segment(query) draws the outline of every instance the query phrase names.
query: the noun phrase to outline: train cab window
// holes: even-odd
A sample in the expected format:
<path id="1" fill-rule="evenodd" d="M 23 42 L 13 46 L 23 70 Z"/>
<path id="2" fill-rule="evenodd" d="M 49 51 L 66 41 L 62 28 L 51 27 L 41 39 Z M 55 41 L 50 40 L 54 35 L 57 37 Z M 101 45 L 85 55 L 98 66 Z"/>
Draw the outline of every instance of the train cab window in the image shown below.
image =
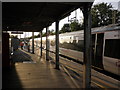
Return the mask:
<path id="1" fill-rule="evenodd" d="M 105 56 L 115 58 L 120 59 L 120 39 L 109 39 L 105 40 Z"/>

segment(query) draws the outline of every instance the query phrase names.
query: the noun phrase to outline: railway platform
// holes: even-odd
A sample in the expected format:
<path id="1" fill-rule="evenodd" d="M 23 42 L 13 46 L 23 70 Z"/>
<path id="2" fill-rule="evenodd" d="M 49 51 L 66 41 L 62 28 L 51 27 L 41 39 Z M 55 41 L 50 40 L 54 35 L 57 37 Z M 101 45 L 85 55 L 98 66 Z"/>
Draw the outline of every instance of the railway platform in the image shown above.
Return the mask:
<path id="1" fill-rule="evenodd" d="M 39 57 L 34 54 L 32 54 L 20 49 L 19 49 L 16 51 L 15 52 L 11 58 L 12 64 L 10 70 L 4 71 L 3 72 L 3 90 L 7 88 L 76 88 L 72 82 L 69 77 L 60 70 L 55 69 L 53 65 L 53 64 L 48 61 L 46 61 L 42 58 Z"/>

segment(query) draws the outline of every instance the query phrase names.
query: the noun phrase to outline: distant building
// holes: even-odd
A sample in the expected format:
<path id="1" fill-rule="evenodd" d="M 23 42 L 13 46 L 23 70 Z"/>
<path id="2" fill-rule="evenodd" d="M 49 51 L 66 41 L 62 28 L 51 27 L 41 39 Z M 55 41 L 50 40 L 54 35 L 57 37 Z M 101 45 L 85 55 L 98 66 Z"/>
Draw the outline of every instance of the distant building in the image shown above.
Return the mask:
<path id="1" fill-rule="evenodd" d="M 118 11 L 120 11 L 120 0 L 118 3 Z"/>

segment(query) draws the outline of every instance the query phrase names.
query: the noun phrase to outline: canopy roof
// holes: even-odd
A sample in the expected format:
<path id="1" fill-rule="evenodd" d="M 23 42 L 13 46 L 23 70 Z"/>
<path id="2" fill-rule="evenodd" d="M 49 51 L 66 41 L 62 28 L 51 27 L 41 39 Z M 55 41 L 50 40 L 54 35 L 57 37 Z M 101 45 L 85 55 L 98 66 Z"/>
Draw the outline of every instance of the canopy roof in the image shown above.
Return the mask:
<path id="1" fill-rule="evenodd" d="M 88 5 L 92 5 L 93 2 L 3 2 L 2 5 L 2 22 L 3 26 L 2 26 L 4 31 L 27 31 L 32 32 L 32 31 L 36 32 L 42 30 L 46 27 L 50 26 L 51 24 L 57 20 L 63 19 L 64 18 L 69 15 L 70 15 L 71 12 L 78 8 L 83 8 L 86 4 L 91 3 Z"/>

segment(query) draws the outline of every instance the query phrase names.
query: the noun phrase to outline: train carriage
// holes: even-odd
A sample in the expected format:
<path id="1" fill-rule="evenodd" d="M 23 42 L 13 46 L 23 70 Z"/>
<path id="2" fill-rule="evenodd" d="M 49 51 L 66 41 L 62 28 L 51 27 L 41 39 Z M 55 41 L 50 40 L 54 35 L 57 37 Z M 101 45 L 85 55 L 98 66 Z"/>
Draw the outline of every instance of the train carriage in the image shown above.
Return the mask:
<path id="1" fill-rule="evenodd" d="M 92 28 L 92 66 L 102 69 L 103 69 L 110 72 L 115 74 L 120 75 L 119 71 L 120 67 L 120 26 L 118 24 L 110 25 L 96 28 Z M 67 32 L 59 35 L 60 49 L 60 54 L 73 58 L 82 62 L 83 62 L 83 58 L 84 44 L 84 31 L 82 30 L 78 31 L 72 32 Z M 50 51 L 55 52 L 55 35 L 52 35 L 48 37 L 50 44 Z M 43 46 L 45 50 L 46 48 L 46 37 L 43 37 Z M 38 40 L 40 40 L 39 38 Z"/>

